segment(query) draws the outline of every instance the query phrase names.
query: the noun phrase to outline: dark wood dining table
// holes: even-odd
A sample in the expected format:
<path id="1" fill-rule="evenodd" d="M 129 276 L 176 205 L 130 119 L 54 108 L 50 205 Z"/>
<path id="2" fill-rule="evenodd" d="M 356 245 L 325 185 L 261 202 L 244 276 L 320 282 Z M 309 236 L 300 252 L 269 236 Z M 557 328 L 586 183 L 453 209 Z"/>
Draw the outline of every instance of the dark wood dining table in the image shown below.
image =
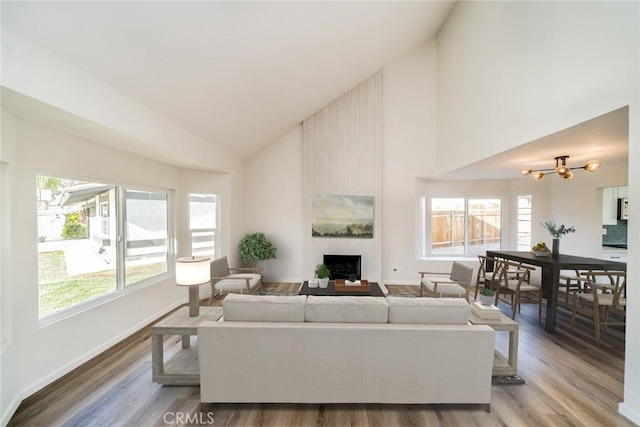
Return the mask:
<path id="1" fill-rule="evenodd" d="M 576 270 L 613 271 L 626 271 L 626 263 L 612 261 L 608 260 L 561 254 L 556 258 L 550 255 L 544 256 L 537 256 L 531 252 L 527 251 L 486 251 L 488 257 L 505 259 L 540 267 L 542 271 L 542 281 L 543 293 L 547 299 L 545 328 L 547 332 L 555 333 L 560 273 L 561 270 Z"/>

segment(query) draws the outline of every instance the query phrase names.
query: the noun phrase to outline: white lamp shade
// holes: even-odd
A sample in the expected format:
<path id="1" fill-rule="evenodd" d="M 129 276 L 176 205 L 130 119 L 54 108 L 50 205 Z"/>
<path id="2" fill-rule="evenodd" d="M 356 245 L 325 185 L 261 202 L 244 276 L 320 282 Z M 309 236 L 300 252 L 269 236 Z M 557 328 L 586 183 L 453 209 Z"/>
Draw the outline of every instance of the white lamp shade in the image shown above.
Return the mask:
<path id="1" fill-rule="evenodd" d="M 176 259 L 176 284 L 183 286 L 190 286 L 206 284 L 210 281 L 210 259 L 206 257 L 185 257 Z"/>

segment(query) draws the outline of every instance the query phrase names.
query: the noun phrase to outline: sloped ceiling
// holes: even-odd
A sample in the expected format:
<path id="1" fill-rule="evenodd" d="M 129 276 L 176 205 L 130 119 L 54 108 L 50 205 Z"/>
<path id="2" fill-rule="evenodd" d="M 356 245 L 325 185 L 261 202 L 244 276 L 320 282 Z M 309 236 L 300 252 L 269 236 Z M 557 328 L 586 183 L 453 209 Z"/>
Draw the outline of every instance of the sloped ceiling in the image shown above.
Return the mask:
<path id="1" fill-rule="evenodd" d="M 454 4 L 450 1 L 399 2 L 8 2 L 2 1 L 2 23 L 21 35 L 215 145 L 228 150 L 242 158 L 248 157 L 371 75 L 437 34 Z"/>

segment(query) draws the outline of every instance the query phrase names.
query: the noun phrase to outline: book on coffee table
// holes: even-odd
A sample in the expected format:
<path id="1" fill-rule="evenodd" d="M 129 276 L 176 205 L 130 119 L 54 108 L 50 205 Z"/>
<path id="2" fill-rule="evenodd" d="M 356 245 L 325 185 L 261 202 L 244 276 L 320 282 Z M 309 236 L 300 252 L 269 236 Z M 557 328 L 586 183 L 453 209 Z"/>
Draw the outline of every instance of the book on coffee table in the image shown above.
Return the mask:
<path id="1" fill-rule="evenodd" d="M 472 312 L 478 317 L 484 319 L 492 319 L 490 320 L 496 319 L 496 320 L 500 318 L 500 310 L 494 305 L 487 306 L 478 301 L 477 301 L 472 304 Z"/>

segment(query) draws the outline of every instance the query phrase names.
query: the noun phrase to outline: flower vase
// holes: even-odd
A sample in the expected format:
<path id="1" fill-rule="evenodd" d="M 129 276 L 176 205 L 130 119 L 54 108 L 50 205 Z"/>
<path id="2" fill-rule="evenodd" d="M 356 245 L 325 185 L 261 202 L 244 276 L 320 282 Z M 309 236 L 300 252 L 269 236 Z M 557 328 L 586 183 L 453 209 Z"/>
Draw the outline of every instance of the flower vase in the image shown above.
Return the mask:
<path id="1" fill-rule="evenodd" d="M 552 240 L 552 257 L 554 258 L 558 258 L 559 256 L 559 243 L 560 239 L 556 238 Z"/>

